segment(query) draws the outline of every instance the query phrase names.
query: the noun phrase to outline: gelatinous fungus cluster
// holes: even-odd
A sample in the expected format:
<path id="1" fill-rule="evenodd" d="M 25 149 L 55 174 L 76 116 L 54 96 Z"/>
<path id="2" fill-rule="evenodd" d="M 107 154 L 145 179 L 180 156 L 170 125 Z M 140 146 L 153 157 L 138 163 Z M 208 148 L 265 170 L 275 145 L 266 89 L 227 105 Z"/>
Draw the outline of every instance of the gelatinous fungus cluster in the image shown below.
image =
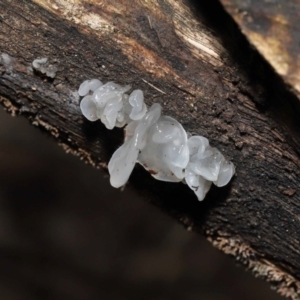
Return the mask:
<path id="1" fill-rule="evenodd" d="M 156 102 L 148 109 L 144 102 L 143 92 L 139 90 L 132 91 L 128 96 L 127 92 L 132 88 L 128 85 L 123 87 L 113 82 L 103 84 L 99 79 L 85 80 L 80 86 L 78 91 L 79 95 L 84 97 L 80 104 L 81 111 L 88 120 L 93 121 L 100 119 L 106 128 L 123 127 L 127 124 L 125 128 L 125 143 L 115 151 L 108 165 L 111 185 L 117 188 L 123 186 L 127 181 L 137 161 L 155 178 L 159 180 L 173 182 L 184 182 L 193 190 L 199 200 L 203 200 L 212 183 L 220 187 L 226 185 L 231 179 L 235 172 L 234 165 L 225 159 L 218 149 L 210 146 L 208 140 L 201 136 L 192 136 L 188 138 L 187 133 L 179 122 L 171 117 L 162 115 L 162 106 Z"/>

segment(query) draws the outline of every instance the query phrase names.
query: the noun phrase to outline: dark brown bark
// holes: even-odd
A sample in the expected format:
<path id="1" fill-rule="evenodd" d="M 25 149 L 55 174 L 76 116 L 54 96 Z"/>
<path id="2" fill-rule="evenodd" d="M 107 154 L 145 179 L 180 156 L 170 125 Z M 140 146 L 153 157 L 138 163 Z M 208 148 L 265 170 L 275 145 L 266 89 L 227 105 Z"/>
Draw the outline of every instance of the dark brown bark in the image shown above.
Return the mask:
<path id="1" fill-rule="evenodd" d="M 0 5 L 0 47 L 1 52 L 0 85 L 0 100 L 9 112 L 26 116 L 32 124 L 52 134 L 65 150 L 76 154 L 96 167 L 104 167 L 114 151 L 122 141 L 122 130 L 107 131 L 100 122 L 91 123 L 83 119 L 79 109 L 79 100 L 74 93 L 82 81 L 88 78 L 99 78 L 104 81 L 112 80 L 122 84 L 128 84 L 144 90 L 147 104 L 162 103 L 164 114 L 177 118 L 190 133 L 204 135 L 236 165 L 237 173 L 229 186 L 222 188 L 214 188 L 201 204 L 186 186 L 156 181 L 140 167 L 136 167 L 129 186 L 144 195 L 146 199 L 177 219 L 190 230 L 205 234 L 212 243 L 226 253 L 232 255 L 256 274 L 269 281 L 283 294 L 294 299 L 299 299 L 300 287 L 299 233 L 300 219 L 299 190 L 300 177 L 299 144 L 299 102 L 296 96 L 288 91 L 283 83 L 256 51 L 252 49 L 217 1 L 197 5 L 192 1 L 104 1 L 55 1 L 17 1 L 1 0 Z M 59 68 L 56 77 L 52 79 L 33 71 L 31 67 L 32 61 L 39 57 L 48 57 L 50 63 Z"/>
<path id="2" fill-rule="evenodd" d="M 300 17 L 300 2 L 296 0 L 284 1 L 269 1 L 268 3 L 257 0 L 252 1 L 236 0 L 220 0 L 226 9 L 232 16 L 239 25 L 243 32 L 249 40 L 272 66 L 277 73 L 282 76 L 286 83 L 296 95 L 300 99 L 300 61 L 299 57 L 300 47 L 300 37 L 299 33 Z"/>

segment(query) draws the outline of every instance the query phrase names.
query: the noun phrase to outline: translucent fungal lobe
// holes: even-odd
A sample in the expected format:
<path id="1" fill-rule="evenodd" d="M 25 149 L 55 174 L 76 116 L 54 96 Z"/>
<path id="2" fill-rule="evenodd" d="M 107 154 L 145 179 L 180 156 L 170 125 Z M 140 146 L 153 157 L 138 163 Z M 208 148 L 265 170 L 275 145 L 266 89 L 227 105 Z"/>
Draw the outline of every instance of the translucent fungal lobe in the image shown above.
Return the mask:
<path id="1" fill-rule="evenodd" d="M 162 181 L 184 182 L 193 190 L 199 200 L 203 200 L 212 183 L 219 187 L 228 184 L 235 172 L 234 165 L 225 159 L 218 149 L 210 146 L 208 140 L 201 136 L 193 136 L 188 139 L 186 131 L 178 121 L 171 117 L 162 115 L 161 105 L 156 103 L 152 105 L 148 112 L 144 99 L 143 92 L 135 89 L 129 96 L 127 92 L 132 88 L 128 85 L 123 87 L 113 82 L 103 84 L 99 79 L 85 80 L 81 85 L 78 92 L 80 96 L 84 96 L 80 104 L 81 111 L 88 120 L 95 121 L 99 119 L 109 129 L 125 126 L 125 143 L 115 151 L 108 164 L 111 185 L 117 188 L 122 186 L 127 182 L 136 163 L 141 164 L 155 178 Z"/>

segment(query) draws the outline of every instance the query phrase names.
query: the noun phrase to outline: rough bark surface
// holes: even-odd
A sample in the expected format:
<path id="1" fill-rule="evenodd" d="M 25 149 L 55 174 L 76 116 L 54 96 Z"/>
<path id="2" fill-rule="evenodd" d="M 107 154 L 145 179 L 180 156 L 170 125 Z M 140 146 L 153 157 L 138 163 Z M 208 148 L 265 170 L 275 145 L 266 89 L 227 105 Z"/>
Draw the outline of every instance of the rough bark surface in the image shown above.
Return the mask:
<path id="1" fill-rule="evenodd" d="M 217 1 L 205 1 L 201 4 L 189 0 L 125 1 L 38 0 L 34 1 L 0 0 L 0 100 L 9 112 L 27 117 L 32 124 L 52 134 L 65 150 L 72 152 L 96 167 L 104 167 L 112 154 L 122 141 L 122 130 L 107 131 L 100 122 L 90 123 L 82 118 L 79 109 L 79 98 L 76 91 L 80 83 L 87 78 L 99 78 L 105 81 L 111 80 L 144 89 L 147 105 L 157 102 L 162 103 L 164 114 L 177 118 L 190 133 L 203 135 L 209 138 L 212 145 L 218 147 L 226 157 L 234 162 L 238 173 L 229 186 L 222 188 L 213 188 L 204 201 L 200 203 L 189 189 L 182 184 L 165 183 L 156 181 L 140 167 L 136 167 L 129 186 L 144 195 L 146 199 L 173 216 L 190 230 L 205 234 L 215 246 L 234 257 L 257 275 L 269 281 L 280 293 L 293 299 L 300 299 L 300 252 L 299 247 L 300 209 L 299 128 L 299 102 L 261 57 L 248 44 L 230 18 Z M 47 56 L 50 64 L 57 66 L 58 72 L 53 80 L 33 70 L 31 64 L 33 59 Z"/>
<path id="2" fill-rule="evenodd" d="M 299 33 L 300 19 L 300 4 L 299 0 L 278 1 L 262 1 L 256 0 L 252 1 L 236 0 L 220 0 L 226 9 L 233 17 L 249 40 L 273 67 L 278 74 L 283 77 L 286 83 L 291 87 L 293 92 L 300 98 L 300 37 Z"/>

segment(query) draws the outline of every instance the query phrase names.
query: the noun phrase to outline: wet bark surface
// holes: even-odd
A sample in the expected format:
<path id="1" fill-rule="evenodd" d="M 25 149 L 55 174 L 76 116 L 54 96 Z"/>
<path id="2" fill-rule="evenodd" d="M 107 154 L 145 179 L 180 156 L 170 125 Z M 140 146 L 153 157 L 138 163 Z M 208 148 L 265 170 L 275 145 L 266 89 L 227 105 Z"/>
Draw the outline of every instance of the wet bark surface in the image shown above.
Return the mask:
<path id="1" fill-rule="evenodd" d="M 299 102 L 296 96 L 288 91 L 283 81 L 273 72 L 271 68 L 249 44 L 217 1 L 197 5 L 194 1 L 165 1 L 149 2 L 137 1 L 132 4 L 126 1 L 102 1 L 100 5 L 95 1 L 53 1 L 51 5 L 44 1 L 17 1 L 1 0 L 0 5 L 0 63 L 0 99 L 5 108 L 13 114 L 23 115 L 34 125 L 51 134 L 66 151 L 74 153 L 94 166 L 104 168 L 113 152 L 122 142 L 122 130 L 107 131 L 100 122 L 90 123 L 82 118 L 79 108 L 79 98 L 76 91 L 80 83 L 87 78 L 99 78 L 105 82 L 111 80 L 123 84 L 129 84 L 144 91 L 147 105 L 157 102 L 162 104 L 164 114 L 174 117 L 191 133 L 206 136 L 236 167 L 237 173 L 229 186 L 222 188 L 213 188 L 201 204 L 185 185 L 157 182 L 138 165 L 130 180 L 129 188 L 135 189 L 147 200 L 173 216 L 190 230 L 205 234 L 212 243 L 226 253 L 234 256 L 256 274 L 271 282 L 281 293 L 294 299 L 298 299 L 300 286 L 299 233 L 300 195 L 298 189 L 300 181 L 299 160 Z M 54 80 L 32 69 L 32 60 L 45 56 L 58 70 Z"/>

